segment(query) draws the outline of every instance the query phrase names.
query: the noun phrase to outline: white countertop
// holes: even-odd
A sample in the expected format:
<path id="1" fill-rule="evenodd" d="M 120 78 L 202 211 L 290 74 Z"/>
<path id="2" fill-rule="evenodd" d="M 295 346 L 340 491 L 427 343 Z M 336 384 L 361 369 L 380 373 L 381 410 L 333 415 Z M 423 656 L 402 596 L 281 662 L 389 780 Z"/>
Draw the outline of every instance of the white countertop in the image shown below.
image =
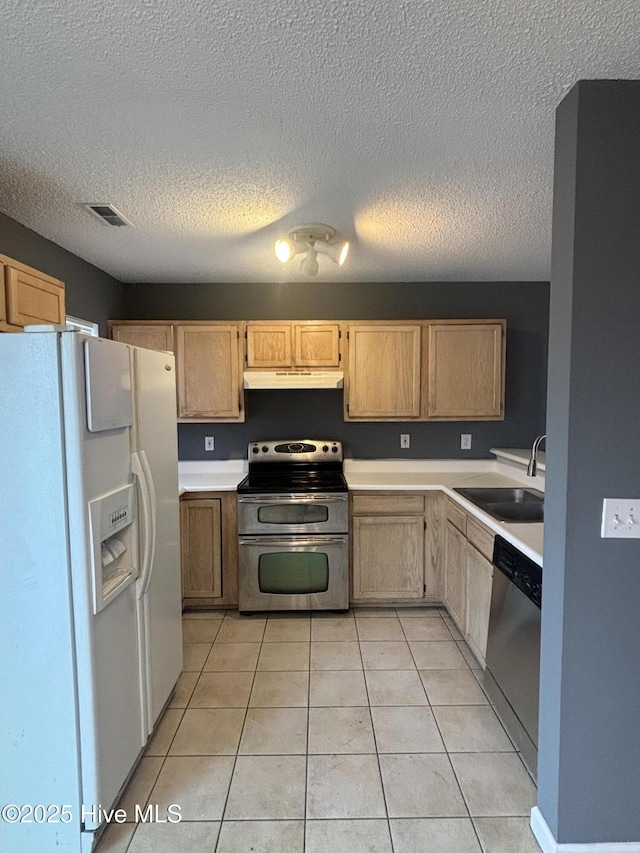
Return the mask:
<path id="1" fill-rule="evenodd" d="M 441 490 L 461 505 L 466 511 L 480 520 L 485 526 L 504 537 L 537 563 L 542 565 L 543 543 L 543 523 L 509 523 L 497 521 L 453 490 L 457 487 L 506 487 L 523 486 L 544 491 L 544 475 L 528 478 L 525 469 L 529 456 L 529 450 L 497 449 L 491 451 L 500 457 L 494 460 L 401 460 L 397 459 L 377 460 L 363 460 L 345 459 L 344 472 L 350 490 Z M 180 493 L 202 491 L 234 491 L 247 474 L 247 462 L 243 460 L 224 461 L 179 462 L 179 481 Z"/>
<path id="2" fill-rule="evenodd" d="M 217 460 L 215 461 L 179 461 L 178 465 L 179 487 L 179 493 L 205 491 L 234 491 L 247 474 L 247 460 Z"/>

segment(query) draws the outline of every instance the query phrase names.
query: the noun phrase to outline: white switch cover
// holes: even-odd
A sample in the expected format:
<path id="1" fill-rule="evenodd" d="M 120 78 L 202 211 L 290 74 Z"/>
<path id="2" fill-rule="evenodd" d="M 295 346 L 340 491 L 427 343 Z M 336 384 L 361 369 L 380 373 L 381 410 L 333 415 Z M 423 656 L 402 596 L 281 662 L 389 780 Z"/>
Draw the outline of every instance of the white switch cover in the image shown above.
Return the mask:
<path id="1" fill-rule="evenodd" d="M 400 437 L 400 447 L 405 449 L 410 448 L 410 434 L 401 434 Z"/>
<path id="2" fill-rule="evenodd" d="M 461 449 L 466 450 L 471 449 L 471 445 L 472 435 L 470 434 L 460 434 L 461 441 L 460 445 Z"/>
<path id="3" fill-rule="evenodd" d="M 640 538 L 640 499 L 626 499 L 604 498 L 603 505 L 601 531 L 601 538 Z"/>
<path id="4" fill-rule="evenodd" d="M 212 436 L 206 436 L 205 439 L 205 451 L 213 451 L 214 449 L 214 437 Z"/>

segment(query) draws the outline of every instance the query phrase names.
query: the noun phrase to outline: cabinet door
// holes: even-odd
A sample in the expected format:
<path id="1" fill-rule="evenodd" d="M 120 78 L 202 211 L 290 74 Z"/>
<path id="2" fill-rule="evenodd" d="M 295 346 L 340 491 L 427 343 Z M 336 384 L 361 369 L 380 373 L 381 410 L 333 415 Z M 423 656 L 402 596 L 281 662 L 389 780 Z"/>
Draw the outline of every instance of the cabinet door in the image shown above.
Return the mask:
<path id="1" fill-rule="evenodd" d="M 5 265 L 0 261 L 0 323 L 6 323 L 6 299 L 5 294 L 6 290 L 5 283 Z"/>
<path id="2" fill-rule="evenodd" d="M 451 522 L 447 520 L 445 536 L 445 591 L 444 602 L 451 616 L 463 635 L 465 634 L 466 604 L 466 540 L 464 536 Z"/>
<path id="3" fill-rule="evenodd" d="M 467 610 L 465 638 L 484 669 L 485 661 L 492 587 L 493 569 L 492 563 L 470 544 L 467 544 L 466 551 L 467 561 Z"/>
<path id="4" fill-rule="evenodd" d="M 340 364 L 340 328 L 339 324 L 311 324 L 293 323 L 293 341 L 294 349 L 293 362 L 295 367 L 322 368 L 338 368 Z"/>
<path id="5" fill-rule="evenodd" d="M 22 331 L 22 327 L 9 324 L 7 321 L 5 271 L 5 266 L 0 260 L 0 331 Z"/>
<path id="6" fill-rule="evenodd" d="M 421 331 L 418 325 L 379 326 L 351 325 L 348 330 L 348 368 L 345 416 L 347 420 L 402 420 L 419 418 L 420 413 L 420 367 Z"/>
<path id="7" fill-rule="evenodd" d="M 291 324 L 278 324 L 248 323 L 247 328 L 247 367 L 268 369 L 277 368 L 290 368 L 292 364 Z"/>
<path id="8" fill-rule="evenodd" d="M 426 376 L 427 388 L 425 417 L 429 419 L 446 420 L 504 420 L 504 322 L 474 323 L 430 323 L 428 327 L 427 365 Z"/>
<path id="9" fill-rule="evenodd" d="M 425 550 L 425 576 L 424 581 L 426 589 L 425 598 L 442 602 L 444 594 L 444 553 L 445 549 L 444 536 L 444 515 L 445 497 L 442 492 L 430 491 L 425 494 L 425 515 L 426 527 Z"/>
<path id="10" fill-rule="evenodd" d="M 353 599 L 360 600 L 422 598 L 424 590 L 424 516 L 383 516 L 367 517 L 353 517 Z"/>
<path id="11" fill-rule="evenodd" d="M 114 340 L 153 350 L 167 351 L 174 352 L 173 333 L 173 327 L 169 324 L 125 324 L 111 323 L 111 335 Z"/>
<path id="12" fill-rule="evenodd" d="M 239 327 L 235 324 L 205 324 L 201 325 L 176 325 L 177 340 L 178 416 L 182 419 L 237 421 L 244 420 L 244 411 L 241 401 L 239 338 Z"/>
<path id="13" fill-rule="evenodd" d="M 182 598 L 220 598 L 222 594 L 222 550 L 221 527 L 221 499 L 201 500 L 181 500 L 180 509 L 182 577 Z"/>
<path id="14" fill-rule="evenodd" d="M 6 311 L 8 323 L 17 326 L 24 326 L 30 324 L 65 324 L 65 294 L 64 283 L 30 268 L 5 265 L 6 289 Z"/>

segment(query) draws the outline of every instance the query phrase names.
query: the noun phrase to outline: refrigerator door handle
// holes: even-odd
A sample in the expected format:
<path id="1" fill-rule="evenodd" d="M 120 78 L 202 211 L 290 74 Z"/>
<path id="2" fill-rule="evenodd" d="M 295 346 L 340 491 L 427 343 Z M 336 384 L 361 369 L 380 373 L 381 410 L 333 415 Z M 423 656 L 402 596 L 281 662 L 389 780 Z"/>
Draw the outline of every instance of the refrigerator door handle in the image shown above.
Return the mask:
<path id="1" fill-rule="evenodd" d="M 145 581 L 149 571 L 149 564 L 151 556 L 152 528 L 152 512 L 151 496 L 140 452 L 134 451 L 132 455 L 132 471 L 138 483 L 141 502 L 141 514 L 143 523 L 140 537 L 141 553 L 139 575 L 139 598 L 144 593 Z"/>
<path id="2" fill-rule="evenodd" d="M 147 561 L 142 574 L 140 586 L 140 596 L 143 596 L 148 591 L 154 564 L 157 536 L 157 501 L 155 485 L 150 465 L 146 454 L 144 450 L 140 450 L 139 455 L 142 467 L 145 486 L 148 494 L 149 512 L 149 519 L 150 523 L 147 529 Z"/>

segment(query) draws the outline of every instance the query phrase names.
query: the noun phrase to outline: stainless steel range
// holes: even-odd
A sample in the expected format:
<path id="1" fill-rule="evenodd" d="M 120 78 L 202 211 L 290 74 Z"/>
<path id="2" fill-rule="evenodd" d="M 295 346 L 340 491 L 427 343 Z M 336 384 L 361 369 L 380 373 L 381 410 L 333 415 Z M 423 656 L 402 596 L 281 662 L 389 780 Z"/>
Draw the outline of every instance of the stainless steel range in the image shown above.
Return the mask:
<path id="1" fill-rule="evenodd" d="M 238 486 L 239 566 L 239 610 L 243 613 L 272 610 L 347 610 L 349 597 L 348 546 L 348 502 L 347 485 L 343 473 L 343 455 L 341 442 L 305 439 L 297 441 L 252 442 L 248 448 L 249 474 Z"/>

